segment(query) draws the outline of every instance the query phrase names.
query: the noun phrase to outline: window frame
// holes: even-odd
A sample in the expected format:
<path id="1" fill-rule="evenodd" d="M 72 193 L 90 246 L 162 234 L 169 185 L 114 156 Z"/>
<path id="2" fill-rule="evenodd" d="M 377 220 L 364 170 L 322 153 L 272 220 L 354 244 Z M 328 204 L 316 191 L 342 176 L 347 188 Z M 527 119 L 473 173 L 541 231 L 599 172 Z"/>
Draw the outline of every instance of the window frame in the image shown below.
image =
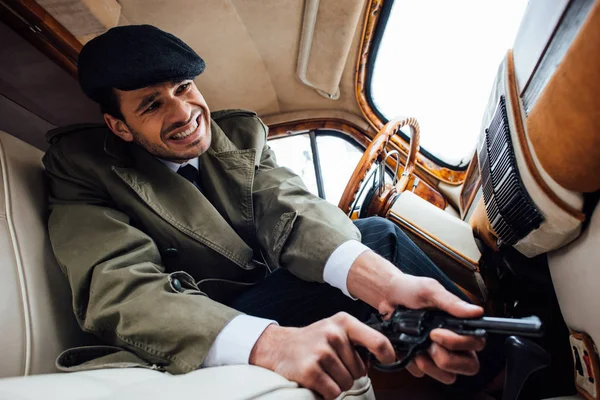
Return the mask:
<path id="1" fill-rule="evenodd" d="M 309 134 L 308 135 L 310 142 L 312 156 L 318 192 L 318 196 L 322 199 L 328 201 L 326 197 L 323 176 L 322 167 L 319 154 L 317 140 L 317 136 L 326 136 L 335 137 L 345 141 L 353 146 L 363 154 L 367 147 L 353 136 L 345 132 L 329 128 L 314 128 L 316 129 L 303 130 L 295 132 L 289 132 L 288 134 L 269 138 L 268 141 L 274 141 L 296 136 Z M 394 172 L 390 166 L 386 163 L 385 168 L 385 172 L 393 179 Z"/>
<path id="2" fill-rule="evenodd" d="M 313 163 L 315 170 L 315 175 L 319 197 L 326 200 L 326 194 L 324 186 L 322 169 L 320 159 L 318 146 L 316 136 L 317 138 L 317 134 L 315 130 L 310 130 L 308 134 L 309 134 L 310 143 L 312 154 Z"/>
<path id="3" fill-rule="evenodd" d="M 366 67 L 366 72 L 364 89 L 365 97 L 368 106 L 371 110 L 384 125 L 389 121 L 374 104 L 371 91 L 374 67 L 382 40 L 391 12 L 395 0 L 386 0 L 383 1 L 372 39 L 371 48 L 369 52 Z M 462 166 L 450 165 L 429 152 L 424 148 L 420 146 L 419 152 L 427 158 L 439 166 L 454 171 L 466 172 L 468 168 L 469 164 Z M 409 144 L 410 138 L 404 131 L 400 130 L 400 137 Z"/>

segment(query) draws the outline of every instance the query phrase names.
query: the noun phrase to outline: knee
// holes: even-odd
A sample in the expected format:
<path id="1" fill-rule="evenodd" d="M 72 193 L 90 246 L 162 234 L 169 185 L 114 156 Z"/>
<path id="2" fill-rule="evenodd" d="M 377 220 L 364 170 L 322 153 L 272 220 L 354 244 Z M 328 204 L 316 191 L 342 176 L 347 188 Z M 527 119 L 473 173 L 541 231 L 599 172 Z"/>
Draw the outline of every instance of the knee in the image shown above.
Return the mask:
<path id="1" fill-rule="evenodd" d="M 377 217 L 370 217 L 362 219 L 356 220 L 355 223 L 358 228 L 363 236 L 366 235 L 371 238 L 375 236 L 380 239 L 384 237 L 393 238 L 397 238 L 401 232 L 394 223 L 387 219 L 381 217 L 375 216 Z"/>
<path id="2" fill-rule="evenodd" d="M 386 218 L 384 218 L 379 216 L 375 216 L 373 217 L 369 217 L 373 219 L 374 223 L 383 227 L 390 228 L 390 229 L 395 227 L 395 224 L 391 221 Z"/>
<path id="3" fill-rule="evenodd" d="M 362 243 L 383 257 L 393 262 L 398 241 L 398 230 L 394 223 L 384 218 L 378 217 L 371 217 L 355 221 L 355 222 L 361 233 L 362 239 Z"/>
<path id="4" fill-rule="evenodd" d="M 365 229 L 367 228 L 370 230 L 376 230 L 382 233 L 395 233 L 396 229 L 396 225 L 388 219 L 381 217 L 377 216 L 373 216 L 356 221 L 358 227 L 358 223 L 361 222 Z M 361 227 L 359 225 L 359 230 Z"/>

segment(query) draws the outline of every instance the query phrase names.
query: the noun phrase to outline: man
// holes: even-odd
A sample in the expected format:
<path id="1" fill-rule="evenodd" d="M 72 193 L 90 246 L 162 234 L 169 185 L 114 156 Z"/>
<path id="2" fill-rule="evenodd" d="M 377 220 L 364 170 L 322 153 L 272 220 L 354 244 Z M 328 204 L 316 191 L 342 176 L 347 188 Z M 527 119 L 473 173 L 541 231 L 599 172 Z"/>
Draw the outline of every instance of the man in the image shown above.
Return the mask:
<path id="1" fill-rule="evenodd" d="M 385 337 L 358 321 L 373 312 L 388 314 L 398 305 L 414 308 L 437 307 L 459 317 L 479 317 L 483 310 L 458 298 L 463 294 L 392 223 L 378 217 L 352 223 L 339 209 L 308 193 L 300 179 L 289 170 L 278 166 L 266 142 L 267 128 L 253 112 L 231 110 L 212 114 L 192 79 L 204 71 L 204 61 L 180 40 L 149 25 L 114 28 L 85 45 L 79 58 L 79 78 L 83 91 L 101 106 L 107 127 L 82 126 L 50 132 L 51 147 L 44 158 L 51 189 L 49 230 L 54 252 L 72 287 L 74 312 L 82 329 L 126 350 L 118 354 L 98 354 L 86 366 L 108 365 L 132 359 L 175 373 L 185 373 L 202 366 L 247 363 L 267 368 L 333 399 L 367 371 L 354 346 L 363 345 L 383 363 L 394 362 L 395 353 Z M 434 344 L 408 367 L 415 376 L 429 375 L 442 382 L 451 384 L 458 374 L 475 375 L 480 367 L 475 352 L 483 349 L 484 340 L 437 329 L 430 334 Z"/>

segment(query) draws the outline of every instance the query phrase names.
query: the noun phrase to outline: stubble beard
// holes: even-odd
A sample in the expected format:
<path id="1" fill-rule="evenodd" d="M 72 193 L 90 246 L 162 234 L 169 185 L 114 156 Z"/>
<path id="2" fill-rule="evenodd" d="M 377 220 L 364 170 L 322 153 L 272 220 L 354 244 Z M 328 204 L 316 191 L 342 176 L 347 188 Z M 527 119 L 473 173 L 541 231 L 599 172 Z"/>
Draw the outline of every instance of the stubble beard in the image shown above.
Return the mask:
<path id="1" fill-rule="evenodd" d="M 203 139 L 200 139 L 191 143 L 186 147 L 190 148 L 190 151 L 185 153 L 176 153 L 171 151 L 167 151 L 157 144 L 149 141 L 141 134 L 128 126 L 133 138 L 134 143 L 143 148 L 149 153 L 158 158 L 169 161 L 180 163 L 199 157 L 206 149 L 194 150 Z M 212 139 L 210 130 L 207 133 L 209 142 Z"/>

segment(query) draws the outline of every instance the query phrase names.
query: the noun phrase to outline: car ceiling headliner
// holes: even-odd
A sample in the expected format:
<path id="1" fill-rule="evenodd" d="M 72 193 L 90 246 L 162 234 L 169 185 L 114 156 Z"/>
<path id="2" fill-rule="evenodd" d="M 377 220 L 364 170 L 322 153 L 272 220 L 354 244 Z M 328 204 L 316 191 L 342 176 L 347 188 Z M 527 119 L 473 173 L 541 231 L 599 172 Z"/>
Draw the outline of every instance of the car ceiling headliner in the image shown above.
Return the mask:
<path id="1" fill-rule="evenodd" d="M 86 0 L 37 0 L 40 4 L 83 43 L 100 33 L 98 29 L 113 25 L 152 24 L 179 37 L 191 46 L 208 63 L 205 72 L 195 80 L 211 109 L 240 108 L 255 110 L 268 124 L 310 118 L 332 116 L 345 119 L 364 127 L 368 126 L 357 104 L 354 87 L 356 62 L 361 40 L 362 23 L 367 3 L 361 0 L 320 0 L 314 29 L 315 33 L 308 67 L 314 80 L 331 75 L 329 68 L 341 68 L 340 95 L 338 100 L 327 99 L 301 82 L 297 75 L 298 54 L 303 28 L 303 18 L 306 5 L 310 0 L 168 0 L 103 0 L 95 2 L 104 4 L 104 10 L 90 11 Z M 344 36 L 349 45 L 349 51 L 340 53 L 339 39 Z M 112 25 L 106 14 L 114 19 Z M 113 9 L 105 13 L 107 7 Z"/>

